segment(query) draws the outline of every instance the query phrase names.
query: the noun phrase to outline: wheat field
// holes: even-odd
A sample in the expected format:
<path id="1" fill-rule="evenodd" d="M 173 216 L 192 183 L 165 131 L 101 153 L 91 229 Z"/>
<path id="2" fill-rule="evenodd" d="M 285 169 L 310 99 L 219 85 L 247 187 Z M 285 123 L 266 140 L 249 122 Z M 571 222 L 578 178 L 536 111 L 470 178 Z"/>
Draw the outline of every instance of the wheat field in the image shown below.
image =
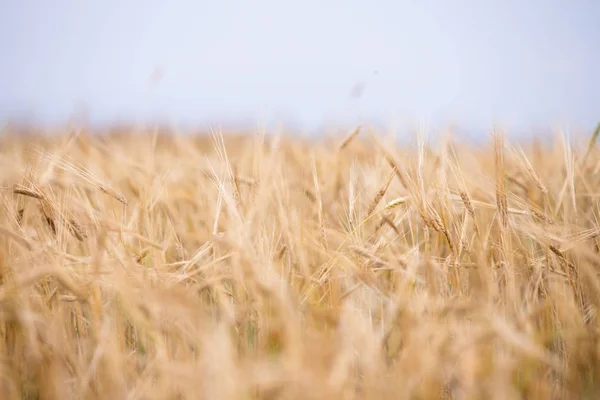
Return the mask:
<path id="1" fill-rule="evenodd" d="M 600 151 L 594 146 L 599 131 L 580 142 L 552 136 L 532 141 L 510 143 L 501 132 L 493 132 L 485 145 L 474 146 L 445 135 L 435 140 L 419 134 L 405 144 L 360 127 L 346 137 L 311 139 L 260 133 L 193 136 L 156 134 L 150 129 L 100 136 L 77 128 L 45 136 L 4 133 L 0 141 L 1 224 L 0 235 L 0 399 L 591 399 L 600 396 L 600 352 L 598 308 L 600 304 Z"/>

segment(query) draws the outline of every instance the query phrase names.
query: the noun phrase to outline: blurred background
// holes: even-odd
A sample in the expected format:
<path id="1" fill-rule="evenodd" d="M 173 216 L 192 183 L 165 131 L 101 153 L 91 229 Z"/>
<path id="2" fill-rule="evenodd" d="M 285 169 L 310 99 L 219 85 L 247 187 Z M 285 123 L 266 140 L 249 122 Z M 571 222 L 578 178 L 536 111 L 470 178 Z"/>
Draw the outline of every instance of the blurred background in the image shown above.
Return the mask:
<path id="1" fill-rule="evenodd" d="M 585 129 L 593 129 L 600 116 L 600 79 L 598 71 L 600 56 L 600 2 L 596 0 L 464 1 L 439 0 L 411 1 L 306 0 L 302 1 L 255 0 L 185 1 L 124 0 L 86 1 L 64 0 L 14 0 L 0 2 L 0 119 L 60 123 L 74 117 L 94 123 L 158 121 L 171 124 L 196 125 L 217 123 L 256 126 L 283 123 L 315 132 L 323 126 L 368 123 L 398 126 L 417 122 L 436 125 L 453 124 L 466 132 L 488 130 L 497 122 L 515 132 L 528 132 L 567 123 Z"/>

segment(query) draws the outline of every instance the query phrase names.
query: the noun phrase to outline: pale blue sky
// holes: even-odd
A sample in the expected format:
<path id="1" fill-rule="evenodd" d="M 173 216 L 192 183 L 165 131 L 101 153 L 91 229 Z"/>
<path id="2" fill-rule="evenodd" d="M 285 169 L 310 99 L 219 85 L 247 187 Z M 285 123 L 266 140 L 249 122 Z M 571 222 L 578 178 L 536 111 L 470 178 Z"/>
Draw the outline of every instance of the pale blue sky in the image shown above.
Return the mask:
<path id="1" fill-rule="evenodd" d="M 325 121 L 356 122 L 368 117 L 386 122 L 416 119 L 438 122 L 456 122 L 467 128 L 485 128 L 497 121 L 516 128 L 568 122 L 592 128 L 600 117 L 600 0 L 469 1 L 465 0 L 387 1 L 330 0 L 278 1 L 270 0 L 160 1 L 3 0 L 0 4 L 0 119 L 31 113 L 45 120 L 63 120 L 84 103 L 92 119 L 108 121 L 115 118 L 165 118 L 172 122 L 200 122 L 244 119 L 271 121 L 287 118 L 311 127 Z M 164 72 L 161 80 L 152 85 L 151 75 L 158 67 Z M 355 85 L 365 85 L 361 97 L 350 96 Z"/>

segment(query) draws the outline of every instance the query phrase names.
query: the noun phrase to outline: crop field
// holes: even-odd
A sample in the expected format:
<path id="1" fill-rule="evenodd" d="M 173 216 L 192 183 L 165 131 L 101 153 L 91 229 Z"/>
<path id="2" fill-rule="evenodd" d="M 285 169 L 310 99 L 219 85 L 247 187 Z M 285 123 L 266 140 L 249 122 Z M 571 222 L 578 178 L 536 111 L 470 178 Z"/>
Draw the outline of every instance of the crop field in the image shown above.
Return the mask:
<path id="1" fill-rule="evenodd" d="M 595 144 L 599 130 L 580 140 L 568 140 L 562 134 L 518 142 L 509 141 L 500 131 L 490 131 L 487 142 L 476 146 L 445 133 L 435 140 L 421 133 L 402 143 L 361 126 L 346 136 L 311 139 L 264 133 L 187 135 L 158 134 L 149 128 L 103 135 L 72 129 L 46 135 L 22 135 L 6 130 L 0 140 L 0 399 L 398 399 L 594 399 L 600 397 L 600 153 Z"/>

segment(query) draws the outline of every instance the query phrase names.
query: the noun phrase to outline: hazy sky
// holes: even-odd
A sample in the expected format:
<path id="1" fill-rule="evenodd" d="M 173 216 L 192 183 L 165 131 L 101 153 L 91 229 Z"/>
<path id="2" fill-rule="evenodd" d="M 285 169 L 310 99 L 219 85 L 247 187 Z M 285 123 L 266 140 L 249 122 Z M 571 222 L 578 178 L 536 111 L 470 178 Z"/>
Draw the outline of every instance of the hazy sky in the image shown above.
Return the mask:
<path id="1" fill-rule="evenodd" d="M 594 126 L 600 116 L 600 0 L 459 1 L 443 0 L 412 1 L 304 0 L 141 1 L 5 0 L 0 3 L 0 118 L 30 114 L 46 120 L 65 119 L 84 104 L 92 119 L 164 117 L 173 122 L 197 122 L 245 118 L 275 120 L 287 117 L 310 126 L 326 121 L 355 121 L 362 118 L 380 118 L 384 122 L 409 118 L 456 122 L 470 128 L 485 127 L 497 121 L 516 127 L 563 122 Z M 162 76 L 152 84 L 152 74 L 162 70 Z"/>

